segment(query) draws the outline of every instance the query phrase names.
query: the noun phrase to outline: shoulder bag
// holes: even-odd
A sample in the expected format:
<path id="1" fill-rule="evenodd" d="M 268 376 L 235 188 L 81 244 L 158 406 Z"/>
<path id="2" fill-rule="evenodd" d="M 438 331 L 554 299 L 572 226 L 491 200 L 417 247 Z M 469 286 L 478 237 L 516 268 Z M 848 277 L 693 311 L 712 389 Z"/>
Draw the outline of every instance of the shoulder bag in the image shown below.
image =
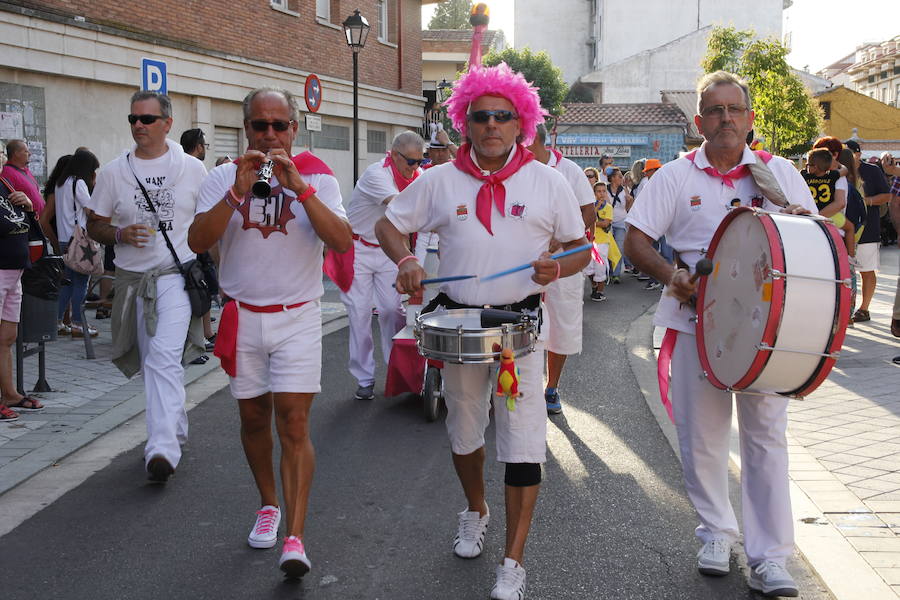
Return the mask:
<path id="1" fill-rule="evenodd" d="M 197 319 L 211 310 L 211 296 L 210 289 L 207 284 L 203 267 L 200 261 L 196 259 L 192 259 L 182 264 L 164 228 L 161 223 L 159 229 L 174 260 L 177 267 L 185 282 L 185 290 L 188 294 L 190 302 L 192 316 Z M 156 214 L 156 208 L 151 200 L 147 191 L 134 172 L 133 175 L 146 201 L 150 211 Z"/>
<path id="2" fill-rule="evenodd" d="M 74 179 L 72 188 L 73 194 L 74 227 L 73 234 L 70 240 L 63 259 L 66 266 L 76 272 L 87 275 L 96 276 L 102 275 L 104 271 L 102 250 L 100 244 L 89 237 L 84 227 L 78 223 L 77 204 L 75 198 L 75 190 L 78 179 Z"/>

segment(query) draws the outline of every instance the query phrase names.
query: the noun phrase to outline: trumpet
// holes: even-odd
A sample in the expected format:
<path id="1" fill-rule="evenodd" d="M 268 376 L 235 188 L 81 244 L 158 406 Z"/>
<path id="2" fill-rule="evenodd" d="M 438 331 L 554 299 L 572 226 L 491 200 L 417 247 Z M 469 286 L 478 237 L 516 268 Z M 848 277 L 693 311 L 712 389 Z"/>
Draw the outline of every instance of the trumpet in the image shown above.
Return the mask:
<path id="1" fill-rule="evenodd" d="M 251 186 L 251 192 L 255 198 L 268 198 L 271 193 L 271 186 L 269 182 L 273 173 L 274 164 L 273 160 L 270 159 L 263 162 L 257 173 L 258 180 Z"/>

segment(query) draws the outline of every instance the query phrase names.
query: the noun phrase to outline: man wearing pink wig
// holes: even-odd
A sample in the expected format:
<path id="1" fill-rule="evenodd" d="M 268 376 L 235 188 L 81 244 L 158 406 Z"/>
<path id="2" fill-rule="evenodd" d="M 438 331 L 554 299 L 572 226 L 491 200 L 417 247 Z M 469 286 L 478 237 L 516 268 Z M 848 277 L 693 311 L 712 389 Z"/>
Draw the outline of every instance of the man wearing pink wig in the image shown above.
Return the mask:
<path id="1" fill-rule="evenodd" d="M 554 261 L 546 251 L 552 238 L 560 241 L 564 250 L 585 244 L 584 227 L 573 193 L 561 174 L 537 161 L 523 144 L 530 144 L 544 115 L 535 89 L 505 64 L 488 68 L 474 67 L 456 83 L 447 104 L 453 124 L 465 140 L 454 161 L 431 169 L 397 196 L 376 226 L 376 234 L 386 254 L 398 264 L 397 291 L 411 294 L 420 293 L 425 272 L 407 246 L 407 233 L 432 230 L 439 235 L 441 259 L 438 276 L 469 274 L 483 276 L 530 261 L 533 268 L 482 283 L 478 278 L 444 283 L 430 308 L 491 307 L 538 315 L 541 291 L 552 281 L 580 272 L 591 256 L 581 252 Z M 490 597 L 499 600 L 525 598 L 524 549 L 541 481 L 541 465 L 546 459 L 546 414 L 543 396 L 543 347 L 538 341 L 534 352 L 517 358 L 519 395 L 512 403 L 500 398 L 495 403 L 497 461 L 505 463 L 506 536 L 505 550 Z M 484 433 L 489 421 L 491 386 L 497 370 L 491 365 L 445 363 L 443 375 L 448 413 L 446 422 L 455 469 L 469 505 L 458 516 L 458 532 L 453 544 L 454 553 L 463 559 L 480 556 L 489 519 L 484 487 Z"/>

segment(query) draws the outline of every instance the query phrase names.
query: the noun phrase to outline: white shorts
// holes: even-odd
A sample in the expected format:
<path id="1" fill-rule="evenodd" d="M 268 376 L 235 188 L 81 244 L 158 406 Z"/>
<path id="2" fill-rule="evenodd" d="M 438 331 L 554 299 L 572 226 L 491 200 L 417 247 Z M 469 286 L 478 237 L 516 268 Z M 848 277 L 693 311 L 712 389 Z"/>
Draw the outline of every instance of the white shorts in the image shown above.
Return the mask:
<path id="1" fill-rule="evenodd" d="M 579 272 L 574 275 L 560 279 L 552 283 L 547 287 L 544 298 L 544 322 L 542 339 L 546 341 L 546 349 L 557 354 L 570 355 L 581 353 L 582 347 L 583 297 L 584 291 L 583 274 Z"/>
<path id="2" fill-rule="evenodd" d="M 857 272 L 876 272 L 880 261 L 879 250 L 880 242 L 860 243 L 856 248 L 856 258 L 860 265 Z"/>
<path id="3" fill-rule="evenodd" d="M 518 389 L 524 395 L 517 399 L 515 411 L 510 412 L 506 405 L 506 398 L 493 395 L 497 377 L 497 365 L 465 365 L 445 363 L 442 372 L 444 383 L 445 400 L 448 410 L 446 425 L 453 453 L 461 455 L 470 454 L 485 445 L 484 433 L 489 423 L 489 411 L 493 399 L 495 420 L 497 461 L 507 463 L 542 463 L 546 461 L 546 406 L 543 394 L 543 344 L 537 343 L 534 352 L 514 360 L 520 372 Z"/>
<path id="4" fill-rule="evenodd" d="M 603 260 L 603 264 L 598 262 L 592 258 L 588 265 L 584 268 L 583 273 L 587 276 L 591 277 L 592 281 L 599 283 L 607 281 L 609 244 L 605 243 L 600 244 L 594 243 L 594 247 Z"/>
<path id="5" fill-rule="evenodd" d="M 320 301 L 314 300 L 294 309 L 272 313 L 259 313 L 239 308 L 237 351 L 237 377 L 230 378 L 230 391 L 236 399 L 247 399 L 257 397 L 269 392 L 316 393 L 320 392 L 321 364 L 321 324 Z"/>

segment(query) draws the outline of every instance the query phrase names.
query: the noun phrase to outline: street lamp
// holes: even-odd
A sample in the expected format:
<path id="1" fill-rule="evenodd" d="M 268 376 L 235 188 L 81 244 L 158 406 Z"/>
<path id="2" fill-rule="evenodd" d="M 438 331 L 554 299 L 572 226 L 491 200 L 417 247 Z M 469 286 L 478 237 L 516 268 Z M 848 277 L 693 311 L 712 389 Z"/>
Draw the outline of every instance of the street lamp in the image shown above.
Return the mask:
<path id="1" fill-rule="evenodd" d="M 346 18 L 342 24 L 348 46 L 352 49 L 353 57 L 353 180 L 355 185 L 358 179 L 358 167 L 359 159 L 358 155 L 359 139 L 358 104 L 358 53 L 365 45 L 370 27 L 368 22 L 360 13 L 359 9 L 355 9 L 353 14 Z"/>

